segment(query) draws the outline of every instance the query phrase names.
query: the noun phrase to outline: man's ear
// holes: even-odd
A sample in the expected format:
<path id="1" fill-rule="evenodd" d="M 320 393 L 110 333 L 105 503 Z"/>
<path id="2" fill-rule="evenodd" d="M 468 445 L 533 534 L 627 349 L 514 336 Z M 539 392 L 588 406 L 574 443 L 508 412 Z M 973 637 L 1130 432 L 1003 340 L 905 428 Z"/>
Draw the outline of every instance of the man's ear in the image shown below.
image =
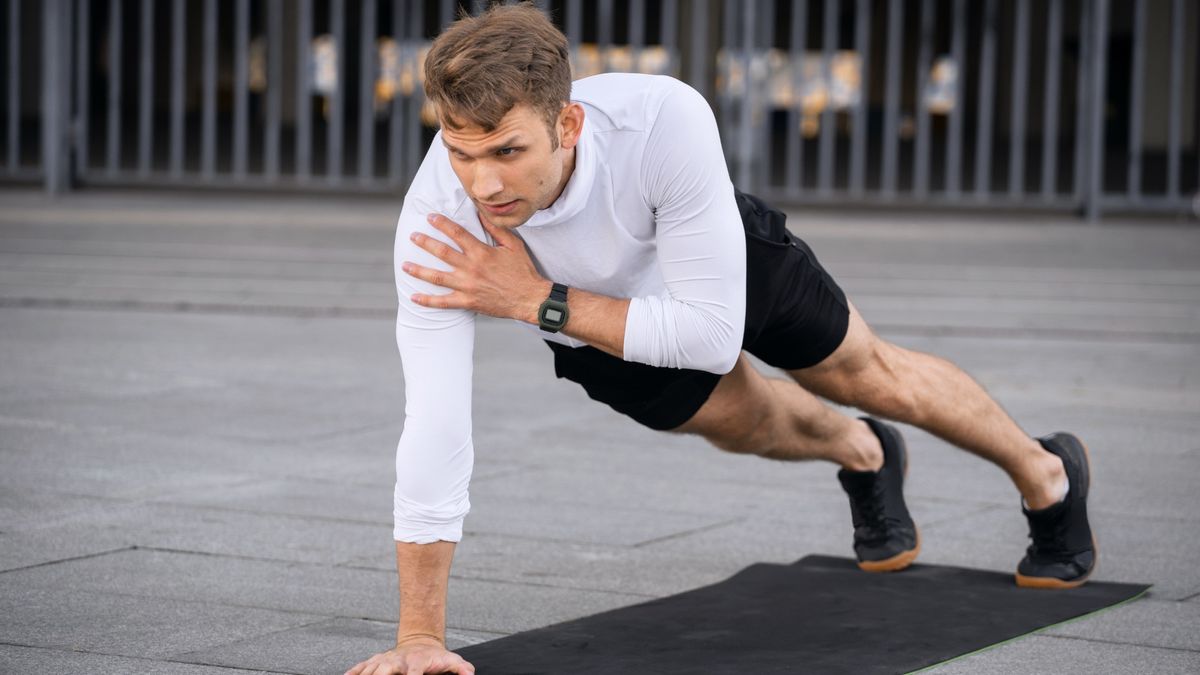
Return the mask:
<path id="1" fill-rule="evenodd" d="M 557 131 L 559 135 L 561 148 L 570 149 L 576 145 L 580 137 L 585 115 L 584 109 L 579 103 L 570 102 L 560 111 L 557 122 Z"/>

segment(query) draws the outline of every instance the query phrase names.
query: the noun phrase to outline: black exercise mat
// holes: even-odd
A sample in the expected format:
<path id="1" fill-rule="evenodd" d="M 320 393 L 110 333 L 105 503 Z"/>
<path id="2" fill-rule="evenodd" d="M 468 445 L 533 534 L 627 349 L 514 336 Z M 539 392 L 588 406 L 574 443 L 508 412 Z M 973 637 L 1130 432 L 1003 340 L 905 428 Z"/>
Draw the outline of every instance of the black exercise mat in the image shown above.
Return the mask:
<path id="1" fill-rule="evenodd" d="M 483 675 L 587 674 L 862 673 L 899 673 L 924 668 L 1137 597 L 1149 586 L 1094 582 L 1070 591 L 1016 588 L 1012 574 L 920 564 L 894 574 L 865 574 L 849 559 L 810 555 L 791 565 L 755 564 L 720 583 L 660 599 L 490 641 L 458 650 Z"/>

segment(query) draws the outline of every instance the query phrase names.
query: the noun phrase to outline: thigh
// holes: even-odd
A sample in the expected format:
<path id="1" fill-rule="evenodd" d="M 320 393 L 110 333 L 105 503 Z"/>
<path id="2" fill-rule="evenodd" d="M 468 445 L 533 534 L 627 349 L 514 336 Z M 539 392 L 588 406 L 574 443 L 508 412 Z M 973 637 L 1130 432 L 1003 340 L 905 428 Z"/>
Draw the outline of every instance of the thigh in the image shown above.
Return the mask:
<path id="1" fill-rule="evenodd" d="M 820 362 L 812 366 L 799 369 L 786 369 L 790 377 L 804 388 L 818 395 L 839 403 L 849 403 L 853 398 L 854 390 L 868 384 L 863 381 L 864 377 L 883 362 L 883 352 L 888 346 L 874 334 L 853 303 L 847 300 L 849 314 L 845 336 L 836 350 Z"/>
<path id="2" fill-rule="evenodd" d="M 698 434 L 712 440 L 728 439 L 744 435 L 748 429 L 753 429 L 759 426 L 770 412 L 771 390 L 766 378 L 753 367 L 746 355 L 742 353 L 731 372 L 722 376 L 714 389 L 702 406 L 691 418 L 671 431 L 679 433 Z"/>

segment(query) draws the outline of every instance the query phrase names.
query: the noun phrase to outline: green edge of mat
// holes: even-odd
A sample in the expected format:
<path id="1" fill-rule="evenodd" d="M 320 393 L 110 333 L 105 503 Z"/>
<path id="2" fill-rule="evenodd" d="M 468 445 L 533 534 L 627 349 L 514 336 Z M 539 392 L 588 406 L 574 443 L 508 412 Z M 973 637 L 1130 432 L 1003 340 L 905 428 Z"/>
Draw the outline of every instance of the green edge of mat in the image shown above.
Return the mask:
<path id="1" fill-rule="evenodd" d="M 1098 614 L 1109 611 L 1142 598 L 1152 588 L 1148 586 L 1147 588 L 1135 595 L 1120 602 L 1068 619 L 1041 627 L 1032 631 L 1009 638 L 1000 642 L 977 649 L 925 667 L 915 671 L 910 671 L 905 675 L 913 675 L 931 670 L 975 655 L 980 654 L 1052 628 L 1067 625 Z"/>

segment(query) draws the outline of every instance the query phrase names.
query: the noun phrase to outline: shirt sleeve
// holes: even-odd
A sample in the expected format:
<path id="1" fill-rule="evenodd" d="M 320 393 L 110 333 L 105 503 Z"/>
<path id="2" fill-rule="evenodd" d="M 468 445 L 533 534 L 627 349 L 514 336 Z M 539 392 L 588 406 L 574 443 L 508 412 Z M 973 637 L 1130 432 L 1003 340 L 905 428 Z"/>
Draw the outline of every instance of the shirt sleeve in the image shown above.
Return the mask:
<path id="1" fill-rule="evenodd" d="M 426 215 L 434 209 L 409 195 L 399 218 L 394 254 L 398 307 L 395 333 L 403 366 L 405 387 L 405 422 L 396 455 L 396 480 L 394 492 L 394 540 L 415 543 L 461 540 L 463 521 L 470 507 L 468 489 L 474 458 L 471 409 L 474 313 L 467 310 L 426 308 L 411 302 L 412 293 L 443 294 L 449 291 L 406 274 L 400 267 L 406 261 L 446 271 L 450 266 L 410 241 L 410 234 L 417 230 L 457 248 L 450 239 L 427 223 Z M 471 230 L 469 223 L 459 223 Z"/>
<path id="2" fill-rule="evenodd" d="M 706 100 L 690 86 L 676 82 L 664 100 L 650 132 L 641 165 L 643 195 L 655 215 L 657 255 L 668 296 L 632 298 L 625 330 L 625 359 L 662 367 L 689 368 L 724 374 L 732 370 L 740 353 L 745 319 L 745 237 L 713 114 Z"/>

